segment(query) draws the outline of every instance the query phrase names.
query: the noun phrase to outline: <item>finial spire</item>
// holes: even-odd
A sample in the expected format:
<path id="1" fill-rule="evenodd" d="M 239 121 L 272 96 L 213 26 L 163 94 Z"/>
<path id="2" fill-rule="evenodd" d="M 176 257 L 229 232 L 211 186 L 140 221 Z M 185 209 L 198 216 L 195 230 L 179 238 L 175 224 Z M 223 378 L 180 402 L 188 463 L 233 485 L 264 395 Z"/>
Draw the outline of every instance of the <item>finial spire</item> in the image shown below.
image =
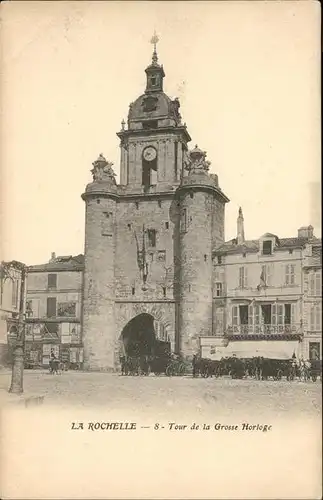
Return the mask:
<path id="1" fill-rule="evenodd" d="M 158 59 L 156 46 L 159 40 L 159 38 L 155 30 L 154 33 L 154 34 L 151 39 L 151 43 L 153 44 L 154 48 L 152 58 L 152 62 L 153 64 L 157 64 L 158 63 Z"/>

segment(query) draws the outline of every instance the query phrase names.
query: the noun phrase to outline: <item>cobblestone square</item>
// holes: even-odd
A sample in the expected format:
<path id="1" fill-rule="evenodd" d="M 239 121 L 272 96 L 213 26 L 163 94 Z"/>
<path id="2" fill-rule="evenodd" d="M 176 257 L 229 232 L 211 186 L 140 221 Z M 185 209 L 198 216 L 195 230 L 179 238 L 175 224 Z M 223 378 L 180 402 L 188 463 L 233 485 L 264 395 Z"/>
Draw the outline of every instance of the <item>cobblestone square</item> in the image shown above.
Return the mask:
<path id="1" fill-rule="evenodd" d="M 238 415 L 264 415 L 271 417 L 280 415 L 288 418 L 296 416 L 313 418 L 321 416 L 321 381 L 316 382 L 258 381 L 250 379 L 234 380 L 230 378 L 209 379 L 187 377 L 141 376 L 128 377 L 117 374 L 78 372 L 71 371 L 56 375 L 51 375 L 45 371 L 33 371 L 25 370 L 24 379 L 24 395 L 35 394 L 45 396 L 44 403 L 46 407 L 54 405 L 63 408 L 74 406 L 89 409 L 99 407 L 109 410 L 129 410 L 137 412 L 188 413 L 192 412 L 207 413 L 228 417 Z M 10 372 L 0 374 L 2 394 L 6 391 L 10 384 Z"/>

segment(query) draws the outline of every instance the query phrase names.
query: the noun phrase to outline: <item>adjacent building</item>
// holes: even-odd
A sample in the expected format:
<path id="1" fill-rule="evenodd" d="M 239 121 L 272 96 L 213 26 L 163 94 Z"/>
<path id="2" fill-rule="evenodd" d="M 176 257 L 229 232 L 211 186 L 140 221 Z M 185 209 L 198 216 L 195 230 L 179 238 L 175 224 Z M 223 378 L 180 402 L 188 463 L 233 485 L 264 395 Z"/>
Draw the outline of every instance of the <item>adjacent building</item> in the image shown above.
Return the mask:
<path id="1" fill-rule="evenodd" d="M 287 238 L 278 236 L 267 232 L 257 240 L 245 240 L 243 214 L 240 208 L 237 223 L 237 237 L 219 246 L 213 253 L 214 289 L 213 306 L 214 316 L 212 336 L 208 337 L 200 337 L 202 356 L 213 358 L 225 355 L 245 353 L 274 357 L 290 357 L 294 356 L 308 358 L 322 356 L 321 333 L 321 240 L 314 237 L 312 226 L 299 228 L 297 236 Z"/>
<path id="2" fill-rule="evenodd" d="M 15 337 L 17 331 L 22 289 L 22 264 L 15 261 L 8 263 L 1 263 L 0 268 L 0 366 L 7 366 L 11 361 L 10 349 L 11 339 Z"/>
<path id="3" fill-rule="evenodd" d="M 29 267 L 27 277 L 26 312 L 26 335 L 25 339 L 26 365 L 31 367 L 48 366 L 51 352 L 72 367 L 83 364 L 83 356 L 81 328 L 82 289 L 84 261 L 83 255 L 73 256 L 57 256 L 53 253 L 49 262 L 41 265 L 34 265 Z"/>
<path id="4" fill-rule="evenodd" d="M 310 359 L 322 359 L 322 246 L 320 240 L 310 240 L 305 246 L 303 257 L 303 279 L 304 289 L 303 302 L 304 334 L 304 354 Z"/>

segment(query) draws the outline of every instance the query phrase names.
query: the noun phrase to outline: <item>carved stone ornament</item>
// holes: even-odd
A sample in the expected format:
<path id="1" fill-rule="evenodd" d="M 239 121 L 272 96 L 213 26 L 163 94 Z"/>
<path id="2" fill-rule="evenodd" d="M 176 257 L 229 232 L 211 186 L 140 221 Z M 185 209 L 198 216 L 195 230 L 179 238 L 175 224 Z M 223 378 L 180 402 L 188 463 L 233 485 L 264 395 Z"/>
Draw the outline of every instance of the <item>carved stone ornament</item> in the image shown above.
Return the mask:
<path id="1" fill-rule="evenodd" d="M 179 99 L 177 98 L 175 98 L 171 103 L 172 112 L 175 118 L 180 122 L 181 120 L 181 116 L 179 112 L 180 104 Z"/>
<path id="2" fill-rule="evenodd" d="M 192 151 L 191 150 L 185 159 L 185 169 L 189 171 L 189 173 L 196 173 L 203 172 L 207 173 L 210 167 L 210 162 L 206 160 L 207 153 L 198 148 L 197 144 Z"/>
<path id="3" fill-rule="evenodd" d="M 111 182 L 116 185 L 115 175 L 116 175 L 112 168 L 113 162 L 108 162 L 102 154 L 100 154 L 97 160 L 93 164 L 93 168 L 91 171 L 93 177 L 93 181 L 98 182 L 98 181 L 107 182 Z"/>
<path id="4" fill-rule="evenodd" d="M 158 99 L 157 97 L 150 95 L 149 95 L 145 97 L 142 104 L 144 112 L 151 112 L 156 110 L 157 109 Z"/>

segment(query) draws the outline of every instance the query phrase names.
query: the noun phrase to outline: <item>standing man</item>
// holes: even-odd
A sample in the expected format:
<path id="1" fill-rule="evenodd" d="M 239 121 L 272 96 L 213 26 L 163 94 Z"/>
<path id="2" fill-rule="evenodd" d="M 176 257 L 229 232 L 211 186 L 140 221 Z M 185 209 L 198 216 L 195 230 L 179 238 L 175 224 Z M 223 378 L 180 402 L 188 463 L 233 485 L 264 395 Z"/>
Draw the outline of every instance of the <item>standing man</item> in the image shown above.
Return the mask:
<path id="1" fill-rule="evenodd" d="M 193 378 L 197 377 L 196 376 L 197 360 L 197 355 L 195 354 L 194 353 L 192 362 L 193 368 Z"/>

